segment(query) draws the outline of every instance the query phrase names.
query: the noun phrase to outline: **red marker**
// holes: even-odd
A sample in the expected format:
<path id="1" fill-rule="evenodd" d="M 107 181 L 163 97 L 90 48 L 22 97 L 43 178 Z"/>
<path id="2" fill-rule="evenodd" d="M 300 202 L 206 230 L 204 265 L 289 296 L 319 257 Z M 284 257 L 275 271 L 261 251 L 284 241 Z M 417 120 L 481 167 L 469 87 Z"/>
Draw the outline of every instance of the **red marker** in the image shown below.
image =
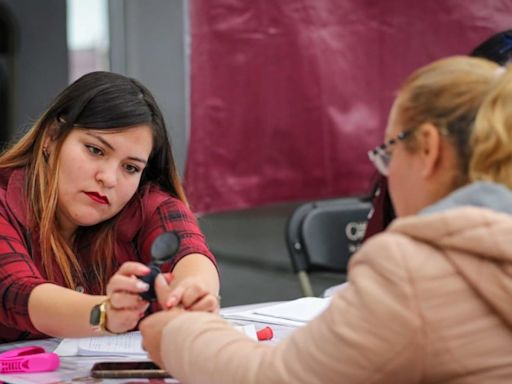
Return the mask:
<path id="1" fill-rule="evenodd" d="M 271 328 L 267 326 L 256 332 L 258 341 L 271 340 L 273 337 L 273 332 Z"/>

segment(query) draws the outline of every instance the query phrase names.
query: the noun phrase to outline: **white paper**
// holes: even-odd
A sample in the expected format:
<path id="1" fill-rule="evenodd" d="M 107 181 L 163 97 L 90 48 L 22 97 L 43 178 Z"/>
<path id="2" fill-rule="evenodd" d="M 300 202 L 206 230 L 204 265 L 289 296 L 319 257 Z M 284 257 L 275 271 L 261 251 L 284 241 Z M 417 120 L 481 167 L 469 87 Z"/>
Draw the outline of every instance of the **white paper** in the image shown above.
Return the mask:
<path id="1" fill-rule="evenodd" d="M 64 339 L 54 351 L 60 356 L 102 356 L 106 355 L 129 356 L 147 357 L 147 353 L 142 348 L 142 340 L 140 332 L 131 332 L 120 335 L 103 336 L 84 338 Z"/>
<path id="2" fill-rule="evenodd" d="M 245 334 L 250 338 L 256 341 L 258 341 L 256 330 L 254 324 L 248 324 L 244 325 L 234 325 L 234 328 L 241 332 Z"/>
<path id="3" fill-rule="evenodd" d="M 69 338 L 71 339 L 64 339 L 62 340 L 54 351 L 57 354 L 61 357 L 76 356 L 78 355 L 78 343 L 79 339 L 73 339 Z"/>
<path id="4" fill-rule="evenodd" d="M 306 323 L 310 321 L 317 316 L 327 308 L 330 302 L 329 298 L 306 297 L 284 303 L 261 308 L 255 310 L 254 313 L 258 315 L 266 316 Z"/>
<path id="5" fill-rule="evenodd" d="M 140 332 L 130 332 L 119 335 L 91 337 L 87 338 L 72 338 L 62 340 L 54 352 L 62 357 L 67 356 L 135 356 L 141 358 L 148 358 L 147 353 L 142 348 L 142 337 Z M 254 340 L 257 340 L 256 330 L 253 324 L 241 326 L 235 326 L 235 328 Z"/>
<path id="6" fill-rule="evenodd" d="M 324 298 L 308 297 L 269 306 L 260 307 L 240 312 L 228 313 L 224 314 L 225 319 L 251 321 L 263 323 L 283 325 L 293 327 L 299 327 L 304 325 L 326 309 L 330 302 L 330 298 Z"/>
<path id="7" fill-rule="evenodd" d="M 273 317 L 257 315 L 252 311 L 248 311 L 244 312 L 241 312 L 224 314 L 223 316 L 226 320 L 233 321 L 240 321 L 271 325 L 278 325 L 292 328 L 296 328 L 305 325 L 305 323 L 301 322 L 292 321 Z"/>
<path id="8" fill-rule="evenodd" d="M 79 355 L 90 355 L 94 356 L 101 355 L 115 355 L 119 354 L 126 355 L 148 355 L 142 348 L 142 338 L 140 332 L 129 332 L 120 335 L 116 335 L 99 337 L 93 337 L 80 339 L 78 345 L 78 351 Z"/>

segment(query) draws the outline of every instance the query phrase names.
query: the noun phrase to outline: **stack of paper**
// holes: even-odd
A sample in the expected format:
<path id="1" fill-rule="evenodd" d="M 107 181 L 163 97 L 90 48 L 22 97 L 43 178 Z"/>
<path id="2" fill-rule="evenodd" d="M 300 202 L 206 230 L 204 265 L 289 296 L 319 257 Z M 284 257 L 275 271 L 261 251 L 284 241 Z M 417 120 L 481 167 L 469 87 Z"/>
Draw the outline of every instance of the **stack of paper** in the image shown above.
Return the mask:
<path id="1" fill-rule="evenodd" d="M 142 348 L 142 338 L 140 332 L 129 332 L 124 334 L 109 336 L 104 336 L 84 338 L 76 338 L 64 339 L 59 345 L 54 352 L 61 356 L 128 356 L 142 358 L 148 358 L 147 353 Z M 235 328 L 254 340 L 257 340 L 256 330 L 253 324 L 241 326 L 235 326 Z"/>
<path id="2" fill-rule="evenodd" d="M 285 325 L 295 327 L 303 326 L 326 309 L 330 302 L 330 298 L 307 297 L 269 306 L 265 306 L 240 312 L 230 313 L 224 313 L 224 318 L 232 320 L 244 320 L 272 324 Z"/>
<path id="3" fill-rule="evenodd" d="M 129 356 L 147 357 L 147 353 L 142 348 L 142 340 L 140 332 L 131 332 L 120 335 L 103 336 L 84 338 L 76 338 L 64 339 L 59 345 L 55 351 L 60 356 L 102 356 L 106 355 Z"/>
<path id="4" fill-rule="evenodd" d="M 80 339 L 78 345 L 78 351 L 79 355 L 104 355 L 108 354 L 117 355 L 117 354 L 124 355 L 146 355 L 146 351 L 142 350 L 142 340 L 139 332 L 132 332 L 118 335 L 99 337 L 95 337 Z"/>

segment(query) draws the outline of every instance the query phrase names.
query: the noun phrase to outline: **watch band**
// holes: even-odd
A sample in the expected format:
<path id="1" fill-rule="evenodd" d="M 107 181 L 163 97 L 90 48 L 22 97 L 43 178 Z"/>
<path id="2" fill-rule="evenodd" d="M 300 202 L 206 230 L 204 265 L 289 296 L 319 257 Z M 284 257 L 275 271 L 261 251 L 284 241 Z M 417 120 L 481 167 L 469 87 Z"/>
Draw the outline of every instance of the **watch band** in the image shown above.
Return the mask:
<path id="1" fill-rule="evenodd" d="M 90 324 L 96 329 L 108 333 L 112 333 L 107 328 L 107 312 L 106 314 L 108 299 L 106 299 L 101 302 L 97 304 L 91 309 L 90 318 Z"/>

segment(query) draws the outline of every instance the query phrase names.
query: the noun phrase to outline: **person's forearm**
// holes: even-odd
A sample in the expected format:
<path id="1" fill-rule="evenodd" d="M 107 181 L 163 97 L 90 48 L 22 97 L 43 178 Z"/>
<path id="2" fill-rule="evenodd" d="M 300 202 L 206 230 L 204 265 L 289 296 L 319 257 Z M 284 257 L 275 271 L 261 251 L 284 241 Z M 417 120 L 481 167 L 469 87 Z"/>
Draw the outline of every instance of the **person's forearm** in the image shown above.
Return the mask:
<path id="1" fill-rule="evenodd" d="M 208 383 L 214 384 L 225 383 L 242 383 L 289 382 L 276 380 L 272 375 L 280 365 L 278 361 L 266 360 L 272 362 L 271 366 L 265 365 L 264 369 L 260 369 L 262 362 L 267 354 L 273 354 L 273 346 L 266 344 L 259 344 L 240 332 L 233 329 L 226 321 L 215 315 L 202 312 L 189 312 L 168 323 L 163 330 L 161 337 L 161 348 L 160 353 L 163 365 L 171 374 L 182 382 L 201 382 L 208 378 Z M 186 351 L 186 353 L 176 353 L 176 351 Z"/>
<path id="2" fill-rule="evenodd" d="M 190 254 L 181 259 L 176 265 L 172 272 L 174 276 L 172 283 L 173 285 L 177 285 L 181 279 L 193 276 L 199 277 L 209 292 L 214 295 L 218 295 L 219 291 L 219 276 L 216 268 L 212 261 L 204 255 L 198 254 Z"/>
<path id="3" fill-rule="evenodd" d="M 51 284 L 42 284 L 33 289 L 29 299 L 28 308 L 30 318 L 35 327 L 40 331 L 50 336 L 63 338 L 68 337 L 86 337 L 100 334 L 100 332 L 94 329 L 89 323 L 90 313 L 93 306 L 103 300 L 105 296 L 93 296 L 76 292 L 70 289 Z"/>

